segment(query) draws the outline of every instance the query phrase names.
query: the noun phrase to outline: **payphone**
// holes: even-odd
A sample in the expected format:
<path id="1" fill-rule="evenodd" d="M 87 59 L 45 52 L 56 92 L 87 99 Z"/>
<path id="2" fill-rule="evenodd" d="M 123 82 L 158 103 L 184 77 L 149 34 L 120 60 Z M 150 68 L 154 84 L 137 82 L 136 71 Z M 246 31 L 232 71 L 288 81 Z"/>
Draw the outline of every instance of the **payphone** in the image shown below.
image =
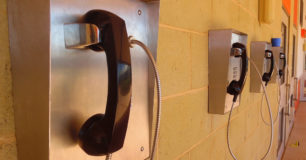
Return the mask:
<path id="1" fill-rule="evenodd" d="M 247 63 L 246 45 L 247 43 L 247 35 L 241 32 L 231 29 L 226 30 L 209 30 L 209 74 L 209 113 L 218 114 L 224 114 L 230 111 L 233 98 L 236 102 L 234 107 L 238 107 L 241 96 L 239 96 L 243 89 L 248 64 Z"/>
<path id="2" fill-rule="evenodd" d="M 229 113 L 227 128 L 227 145 L 233 159 L 237 159 L 232 150 L 230 143 L 230 137 L 229 133 L 230 129 L 231 117 L 233 109 L 239 105 L 248 67 L 248 62 L 250 60 L 254 73 L 251 73 L 251 91 L 261 92 L 261 88 L 265 95 L 268 106 L 270 118 L 270 128 L 271 130 L 269 147 L 263 157 L 263 160 L 270 152 L 273 140 L 273 131 L 272 114 L 269 99 L 266 92 L 266 87 L 270 80 L 274 67 L 274 63 L 273 54 L 271 50 L 271 45 L 265 42 L 251 43 L 251 58 L 247 58 L 247 35 L 238 31 L 229 29 L 227 30 L 210 30 L 209 33 L 209 96 L 209 113 L 216 114 L 222 114 Z"/>
<path id="3" fill-rule="evenodd" d="M 274 69 L 274 55 L 272 51 L 272 47 L 270 43 L 261 41 L 253 41 L 255 42 L 251 42 L 251 47 L 250 58 L 255 64 L 258 68 L 262 76 L 261 80 L 257 78 L 257 74 L 255 69 L 254 66 L 251 66 L 250 75 L 250 91 L 252 92 L 259 93 L 263 92 L 263 87 L 262 89 L 261 83 L 264 82 L 266 86 L 269 82 L 273 73 Z"/>

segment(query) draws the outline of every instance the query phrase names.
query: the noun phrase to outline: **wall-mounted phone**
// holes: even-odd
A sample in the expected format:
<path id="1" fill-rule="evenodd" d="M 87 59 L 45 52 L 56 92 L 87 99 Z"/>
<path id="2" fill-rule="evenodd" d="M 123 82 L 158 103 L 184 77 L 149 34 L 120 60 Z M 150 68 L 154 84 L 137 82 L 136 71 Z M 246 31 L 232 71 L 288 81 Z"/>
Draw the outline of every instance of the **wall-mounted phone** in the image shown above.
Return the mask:
<path id="1" fill-rule="evenodd" d="M 132 85 L 131 64 L 131 58 L 128 37 L 124 20 L 116 15 L 106 11 L 100 10 L 93 10 L 86 13 L 83 18 L 83 23 L 79 24 L 66 24 L 64 28 L 65 32 L 65 40 L 67 48 L 87 48 L 98 52 L 105 51 L 107 61 L 108 75 L 108 93 L 105 114 L 96 114 L 91 117 L 84 123 L 79 132 L 79 143 L 82 148 L 87 154 L 97 156 L 106 155 L 114 152 L 122 148 L 126 133 L 129 117 L 131 101 L 131 89 Z"/>
<path id="2" fill-rule="evenodd" d="M 250 84 L 250 91 L 252 92 L 259 93 L 263 92 L 263 89 L 261 85 L 262 81 L 266 85 L 268 84 L 271 79 L 274 69 L 274 59 L 272 49 L 272 47 L 270 43 L 266 42 L 254 41 L 256 42 L 251 42 L 251 53 L 250 58 L 255 64 L 258 68 L 262 75 L 262 79 L 258 79 L 257 74 L 255 69 L 252 65 L 251 68 L 251 72 L 250 79 L 251 77 Z"/>
<path id="3" fill-rule="evenodd" d="M 78 144 L 78 133 L 83 124 L 92 116 L 98 113 L 102 113 L 107 110 L 108 95 L 114 92 L 125 95 L 124 86 L 130 82 L 122 79 L 123 87 L 108 91 L 108 63 L 105 51 L 97 52 L 91 49 L 67 49 L 65 45 L 65 32 L 64 26 L 76 31 L 82 31 L 73 34 L 67 47 L 72 48 L 79 46 L 83 48 L 92 48 L 96 50 L 101 50 L 101 46 L 93 47 L 91 46 L 99 42 L 106 44 L 95 34 L 105 34 L 99 30 L 100 26 L 85 21 L 84 14 L 93 9 L 101 9 L 117 15 L 125 21 L 127 33 L 148 45 L 149 49 L 155 54 L 157 47 L 159 12 L 159 1 L 150 2 L 138 0 L 134 1 L 121 0 L 111 1 L 103 0 L 86 3 L 82 0 L 48 1 L 33 0 L 28 7 L 21 7 L 28 4 L 23 1 L 10 1 L 10 27 L 10 39 L 12 68 L 13 72 L 12 79 L 15 84 L 13 90 L 16 94 L 13 98 L 17 102 L 14 106 L 19 112 L 15 112 L 16 130 L 16 137 L 20 145 L 18 145 L 18 159 L 23 160 L 33 159 L 54 160 L 72 159 L 77 160 L 85 160 L 104 159 L 105 157 L 88 156 Z M 152 130 L 153 108 L 154 84 L 153 70 L 144 51 L 138 47 L 130 49 L 133 72 L 132 76 L 133 84 L 131 89 L 133 96 L 128 125 L 125 135 L 123 147 L 112 155 L 112 159 L 119 160 L 140 160 L 149 158 L 151 148 L 150 142 L 153 138 Z M 120 64 L 117 78 L 129 68 Z M 85 36 L 80 39 L 87 41 L 72 42 L 79 36 Z M 115 119 L 114 125 L 122 124 L 121 120 Z M 32 90 L 26 90 L 21 86 L 30 86 Z M 123 113 L 116 110 L 116 118 Z M 87 30 L 90 34 L 82 34 L 83 30 Z M 114 33 L 114 39 L 118 39 L 118 34 Z M 80 23 L 69 26 L 63 24 Z M 118 102 L 118 108 L 124 107 Z M 129 101 L 127 97 L 122 102 Z M 127 58 L 121 56 L 119 60 Z M 23 41 L 21 46 L 18 40 Z M 27 25 L 23 25 L 26 20 Z M 22 34 L 12 34 L 17 32 Z M 119 24 L 116 20 L 115 25 Z"/>
<path id="4" fill-rule="evenodd" d="M 265 159 L 271 150 L 271 147 L 273 143 L 273 121 L 270 103 L 267 94 L 266 90 L 266 86 L 270 80 L 270 78 L 273 72 L 274 66 L 273 54 L 271 50 L 271 45 L 265 43 L 261 46 L 259 42 L 260 49 L 254 59 L 250 59 L 247 57 L 245 43 L 234 41 L 230 41 L 232 42 L 230 51 L 230 55 L 234 58 L 240 58 L 241 62 L 241 70 L 239 80 L 235 80 L 235 76 L 228 77 L 232 80 L 227 87 L 227 93 L 232 95 L 232 99 L 229 104 L 229 112 L 227 130 L 227 145 L 230 153 L 233 159 L 237 159 L 231 147 L 230 140 L 230 127 L 232 112 L 236 102 L 238 96 L 241 94 L 243 87 L 247 70 L 248 60 L 250 60 L 253 69 L 256 73 L 255 77 L 250 77 L 253 78 L 258 78 L 260 87 L 262 87 L 268 106 L 270 121 L 270 128 L 271 130 L 269 147 L 264 155 L 261 159 Z M 209 44 L 209 62 L 213 62 L 209 66 L 209 77 L 212 71 L 218 71 L 217 73 L 222 73 L 222 67 L 227 67 L 223 65 L 225 63 L 224 59 L 228 58 L 224 52 L 228 49 L 228 42 L 218 43 L 214 43 L 215 40 L 220 40 L 217 42 L 222 42 L 222 39 L 218 39 L 217 37 L 222 35 L 226 41 L 229 36 L 222 32 L 219 35 L 217 31 L 216 33 L 212 34 L 214 36 L 209 35 L 209 42 L 213 44 Z M 224 84 L 217 84 L 211 81 L 218 81 L 224 77 L 219 76 L 218 78 L 216 73 L 214 79 L 210 79 L 209 89 L 211 89 L 211 84 L 213 84 L 212 90 L 216 90 L 221 91 Z M 229 74 L 233 69 L 233 75 L 236 72 L 233 66 L 234 65 L 230 65 L 228 72 Z M 223 109 L 223 106 L 209 106 L 209 109 L 214 108 Z M 256 64 L 256 61 L 261 61 L 261 68 L 259 69 Z M 213 91 L 209 90 L 209 102 L 212 98 L 210 96 Z M 258 47 L 259 46 L 253 44 L 250 48 L 254 50 L 254 46 Z M 219 66 L 213 65 L 214 63 L 219 64 Z M 221 68 L 221 69 L 214 69 L 213 67 Z M 229 64 L 233 63 L 230 59 Z M 220 100 L 224 100 L 222 96 Z M 218 98 L 218 95 L 213 95 Z M 226 48 L 225 51 L 221 49 Z M 268 65 L 266 61 L 270 62 Z M 267 65 L 270 67 L 263 67 Z M 218 59 L 216 55 L 219 55 Z M 262 83 L 262 80 L 266 84 Z M 250 82 L 252 83 L 252 78 Z M 208 104 L 211 105 L 211 103 Z"/>
<path id="5" fill-rule="evenodd" d="M 119 150 L 123 147 L 128 126 L 131 103 L 132 73 L 130 47 L 133 48 L 133 45 L 139 45 L 147 55 L 154 69 L 154 74 L 156 79 L 157 91 L 157 100 L 158 98 L 155 132 L 150 159 L 154 160 L 154 155 L 158 138 L 160 120 L 161 100 L 161 90 L 159 77 L 155 61 L 152 53 L 146 45 L 140 41 L 135 39 L 131 36 L 128 37 L 126 29 L 125 21 L 116 15 L 107 11 L 101 10 L 91 10 L 85 14 L 82 20 L 83 23 L 65 24 L 64 28 L 65 40 L 65 46 L 69 49 L 90 49 L 96 52 L 105 52 L 106 56 L 108 72 L 108 91 L 106 108 L 104 114 L 99 113 L 92 116 L 86 121 L 80 129 L 78 136 L 80 146 L 87 154 L 95 156 L 106 156 L 107 160 L 111 158 L 111 154 Z"/>
<path id="6" fill-rule="evenodd" d="M 286 55 L 283 51 L 283 48 L 280 53 L 279 64 L 279 72 L 278 72 L 281 79 L 281 84 L 284 84 L 285 83 L 286 73 L 286 63 L 287 63 L 286 59 Z"/>
<path id="7" fill-rule="evenodd" d="M 275 65 L 273 74 L 271 78 L 271 82 L 274 83 L 279 79 L 281 84 L 283 84 L 285 81 L 285 74 L 286 60 L 286 56 L 283 51 L 283 48 L 281 47 L 272 47 L 272 50 L 275 62 Z"/>
<path id="8" fill-rule="evenodd" d="M 239 96 L 243 89 L 246 74 L 248 65 L 247 58 L 246 48 L 247 40 L 247 35 L 238 31 L 229 29 L 225 30 L 210 30 L 209 33 L 209 98 L 209 113 L 218 114 L 224 114 L 231 110 L 232 101 L 236 101 L 235 107 L 239 105 L 240 97 Z"/>

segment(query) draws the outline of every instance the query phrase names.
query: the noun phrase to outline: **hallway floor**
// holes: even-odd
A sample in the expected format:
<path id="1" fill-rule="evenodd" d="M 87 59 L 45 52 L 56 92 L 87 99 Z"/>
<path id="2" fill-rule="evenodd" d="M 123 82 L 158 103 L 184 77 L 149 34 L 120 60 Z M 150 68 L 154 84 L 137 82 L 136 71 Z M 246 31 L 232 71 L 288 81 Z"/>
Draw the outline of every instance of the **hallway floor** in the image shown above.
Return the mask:
<path id="1" fill-rule="evenodd" d="M 306 102 L 301 102 L 299 107 L 296 113 L 295 122 L 290 136 L 287 144 L 283 158 L 283 160 L 306 160 L 306 114 Z"/>

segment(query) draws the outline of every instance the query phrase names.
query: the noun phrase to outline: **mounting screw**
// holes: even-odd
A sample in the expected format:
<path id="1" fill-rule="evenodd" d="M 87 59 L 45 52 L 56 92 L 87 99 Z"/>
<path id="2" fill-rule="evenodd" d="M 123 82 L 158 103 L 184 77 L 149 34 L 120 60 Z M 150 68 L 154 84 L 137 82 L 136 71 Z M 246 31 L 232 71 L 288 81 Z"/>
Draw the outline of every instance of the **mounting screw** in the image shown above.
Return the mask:
<path id="1" fill-rule="evenodd" d="M 140 14 L 141 16 L 142 12 L 139 8 L 138 13 L 139 16 Z"/>
<path id="2" fill-rule="evenodd" d="M 143 146 L 139 149 L 142 151 L 144 151 L 144 147 Z"/>

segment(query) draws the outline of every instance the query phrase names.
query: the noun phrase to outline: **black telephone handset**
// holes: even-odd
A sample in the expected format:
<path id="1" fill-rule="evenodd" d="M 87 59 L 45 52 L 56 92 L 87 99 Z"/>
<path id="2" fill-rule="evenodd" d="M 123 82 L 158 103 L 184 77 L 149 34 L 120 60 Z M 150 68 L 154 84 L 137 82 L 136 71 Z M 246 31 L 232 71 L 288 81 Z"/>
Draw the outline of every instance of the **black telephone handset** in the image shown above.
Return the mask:
<path id="1" fill-rule="evenodd" d="M 280 53 L 280 60 L 283 60 L 283 68 L 281 69 L 279 69 L 279 76 L 282 77 L 284 72 L 284 70 L 286 66 L 286 57 L 284 53 Z"/>
<path id="2" fill-rule="evenodd" d="M 232 49 L 231 51 L 234 55 L 236 57 L 240 57 L 241 59 L 242 64 L 241 65 L 241 71 L 240 78 L 237 82 L 237 80 L 232 80 L 227 88 L 227 93 L 228 93 L 234 96 L 233 101 L 236 102 L 238 96 L 242 91 L 244 86 L 245 76 L 246 78 L 246 73 L 248 69 L 248 61 L 247 56 L 246 49 L 245 45 L 244 45 L 240 43 L 235 43 L 232 45 Z"/>
<path id="3" fill-rule="evenodd" d="M 105 114 L 96 114 L 91 117 L 84 123 L 79 132 L 79 143 L 81 147 L 87 154 L 97 156 L 106 155 L 114 152 L 118 150 L 123 146 L 129 119 L 131 100 L 132 77 L 131 72 L 131 60 L 128 37 L 124 20 L 112 13 L 101 10 L 91 10 L 85 14 L 83 22 L 97 25 L 101 33 L 100 37 L 100 43 L 87 47 L 95 51 L 105 51 L 106 55 L 108 71 L 108 94 Z"/>
<path id="4" fill-rule="evenodd" d="M 266 50 L 265 53 L 265 55 L 266 53 L 265 58 L 271 61 L 270 65 L 270 69 L 269 72 L 264 73 L 262 77 L 262 80 L 263 82 L 264 80 L 266 87 L 271 78 L 273 71 L 274 67 L 274 63 L 273 52 L 269 50 Z"/>

